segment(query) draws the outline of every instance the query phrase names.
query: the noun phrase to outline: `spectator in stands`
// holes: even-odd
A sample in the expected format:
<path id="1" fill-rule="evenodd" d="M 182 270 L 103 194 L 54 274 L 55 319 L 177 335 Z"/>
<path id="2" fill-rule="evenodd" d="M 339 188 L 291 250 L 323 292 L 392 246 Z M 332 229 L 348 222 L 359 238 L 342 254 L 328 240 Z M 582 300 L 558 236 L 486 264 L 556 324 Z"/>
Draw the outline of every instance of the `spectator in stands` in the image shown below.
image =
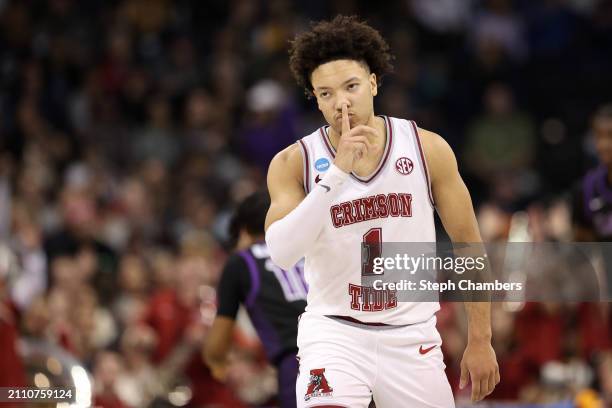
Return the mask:
<path id="1" fill-rule="evenodd" d="M 198 352 L 201 348 L 209 327 L 202 319 L 201 306 L 204 299 L 200 298 L 203 288 L 208 282 L 210 274 L 208 262 L 200 256 L 191 255 L 180 258 L 177 267 L 177 279 L 174 287 L 157 291 L 150 300 L 143 322 L 152 328 L 157 338 L 157 343 L 152 355 L 153 361 L 163 373 L 161 377 L 162 386 L 167 390 L 182 376 L 186 376 L 191 382 L 193 395 L 192 403 L 196 406 L 200 404 L 233 404 L 237 407 L 242 406 L 228 388 L 213 378 Z"/>
<path id="2" fill-rule="evenodd" d="M 2 358 L 0 358 L 0 387 L 24 387 L 28 385 L 23 362 L 18 352 L 18 343 L 19 333 L 18 329 L 19 321 L 17 310 L 10 298 L 9 285 L 8 286 L 9 273 L 13 272 L 16 267 L 15 258 L 11 251 L 6 246 L 0 245 L 0 350 L 2 350 Z M 7 404 L 16 407 L 21 404 Z"/>
<path id="3" fill-rule="evenodd" d="M 93 405 L 105 408 L 129 408 L 118 396 L 117 391 L 118 381 L 123 370 L 123 363 L 121 357 L 117 353 L 106 351 L 99 353 L 96 357 L 93 373 L 94 377 L 94 396 Z"/>
<path id="4" fill-rule="evenodd" d="M 501 204 L 513 204 L 533 193 L 536 186 L 530 176 L 531 166 L 534 160 L 535 144 L 534 124 L 528 115 L 517 110 L 511 89 L 507 85 L 500 83 L 491 85 L 486 91 L 484 98 L 486 111 L 471 124 L 468 130 L 466 143 L 463 159 L 467 170 L 492 189 L 491 194 L 493 200 Z"/>

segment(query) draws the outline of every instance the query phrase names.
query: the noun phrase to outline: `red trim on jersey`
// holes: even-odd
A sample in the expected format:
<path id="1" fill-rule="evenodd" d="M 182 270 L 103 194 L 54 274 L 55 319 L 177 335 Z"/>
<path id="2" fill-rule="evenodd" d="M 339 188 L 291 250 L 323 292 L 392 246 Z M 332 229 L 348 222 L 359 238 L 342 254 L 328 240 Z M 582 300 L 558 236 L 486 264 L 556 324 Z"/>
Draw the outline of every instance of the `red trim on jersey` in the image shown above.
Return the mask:
<path id="1" fill-rule="evenodd" d="M 327 135 L 327 132 L 325 131 L 325 127 L 321 127 L 319 130 L 324 143 L 324 144 L 328 150 L 333 160 L 335 157 L 335 150 L 331 144 Z"/>
<path id="2" fill-rule="evenodd" d="M 412 125 L 415 137 L 419 151 L 420 157 L 424 170 L 425 177 L 428 190 L 429 199 L 432 206 L 435 207 L 435 203 L 434 202 L 433 197 L 427 164 L 421 144 L 420 139 L 418 132 L 418 129 L 414 121 L 409 121 Z"/>
<path id="3" fill-rule="evenodd" d="M 391 151 L 393 139 L 393 128 L 392 123 L 390 118 L 386 116 L 382 116 L 385 122 L 388 137 L 387 137 L 384 155 L 378 166 L 372 175 L 366 178 L 363 178 L 357 175 L 353 172 L 351 172 L 351 176 L 356 180 L 362 183 L 367 184 L 371 182 L 383 169 L 387 161 Z M 332 146 L 326 131 L 325 132 L 325 127 L 320 128 L 320 133 L 325 145 L 333 159 L 335 157 L 335 150 Z"/>
<path id="4" fill-rule="evenodd" d="M 352 173 L 353 177 L 354 177 L 361 182 L 366 184 L 372 181 L 381 172 L 385 165 L 390 155 L 393 139 L 393 129 L 391 119 L 386 116 L 384 116 L 385 123 L 387 128 L 387 132 L 388 138 L 387 136 L 386 150 L 383 158 L 379 164 L 378 168 L 375 171 L 373 175 L 366 179 L 361 178 L 358 176 Z"/>
<path id="5" fill-rule="evenodd" d="M 308 194 L 310 190 L 309 185 L 310 187 L 310 176 L 309 171 L 310 173 L 309 161 L 308 152 L 305 144 L 301 139 L 297 141 L 299 142 L 301 147 L 302 147 L 304 158 L 304 179 L 303 181 L 304 187 L 306 194 Z"/>

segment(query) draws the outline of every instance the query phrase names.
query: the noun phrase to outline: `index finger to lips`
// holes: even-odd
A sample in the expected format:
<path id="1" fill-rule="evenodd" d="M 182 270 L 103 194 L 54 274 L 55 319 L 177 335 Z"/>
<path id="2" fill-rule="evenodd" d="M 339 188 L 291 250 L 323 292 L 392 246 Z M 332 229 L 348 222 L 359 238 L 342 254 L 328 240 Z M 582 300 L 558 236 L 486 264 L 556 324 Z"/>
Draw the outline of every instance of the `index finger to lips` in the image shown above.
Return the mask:
<path id="1" fill-rule="evenodd" d="M 342 136 L 350 131 L 350 124 L 348 112 L 348 108 L 346 104 L 342 104 Z"/>

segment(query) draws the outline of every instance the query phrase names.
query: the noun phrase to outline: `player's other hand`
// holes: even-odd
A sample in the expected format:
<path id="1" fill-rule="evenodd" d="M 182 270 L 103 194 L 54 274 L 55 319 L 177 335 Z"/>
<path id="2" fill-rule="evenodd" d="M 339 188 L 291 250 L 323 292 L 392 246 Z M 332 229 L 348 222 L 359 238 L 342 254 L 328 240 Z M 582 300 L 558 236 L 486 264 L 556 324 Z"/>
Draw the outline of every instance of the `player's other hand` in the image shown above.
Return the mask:
<path id="1" fill-rule="evenodd" d="M 469 341 L 461 362 L 461 370 L 460 389 L 463 389 L 470 380 L 472 385 L 471 400 L 474 402 L 482 400 L 493 391 L 495 387 L 500 381 L 499 367 L 496 358 L 495 352 L 491 345 L 490 341 L 486 340 L 482 341 Z"/>
<path id="2" fill-rule="evenodd" d="M 335 165 L 346 173 L 353 171 L 355 162 L 372 152 L 375 147 L 371 140 L 376 137 L 375 133 L 375 129 L 362 125 L 351 129 L 348 110 L 348 105 L 342 104 L 342 130 L 340 139 L 338 144 L 337 153 L 334 162 Z"/>

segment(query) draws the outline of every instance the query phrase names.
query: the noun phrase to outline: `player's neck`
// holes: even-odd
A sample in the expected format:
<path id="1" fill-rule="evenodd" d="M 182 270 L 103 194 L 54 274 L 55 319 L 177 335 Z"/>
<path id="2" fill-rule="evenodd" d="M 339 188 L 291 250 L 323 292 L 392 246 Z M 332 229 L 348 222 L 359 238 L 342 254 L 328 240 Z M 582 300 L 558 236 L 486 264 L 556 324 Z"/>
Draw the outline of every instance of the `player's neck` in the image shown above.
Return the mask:
<path id="1" fill-rule="evenodd" d="M 376 115 L 372 114 L 368 121 L 365 125 L 376 129 L 380 131 L 383 136 L 383 140 L 379 140 L 375 141 L 376 144 L 385 143 L 386 132 L 385 129 L 385 123 L 384 119 Z M 334 128 L 330 126 L 328 133 L 330 141 L 334 149 L 337 149 L 338 143 L 341 135 Z"/>

